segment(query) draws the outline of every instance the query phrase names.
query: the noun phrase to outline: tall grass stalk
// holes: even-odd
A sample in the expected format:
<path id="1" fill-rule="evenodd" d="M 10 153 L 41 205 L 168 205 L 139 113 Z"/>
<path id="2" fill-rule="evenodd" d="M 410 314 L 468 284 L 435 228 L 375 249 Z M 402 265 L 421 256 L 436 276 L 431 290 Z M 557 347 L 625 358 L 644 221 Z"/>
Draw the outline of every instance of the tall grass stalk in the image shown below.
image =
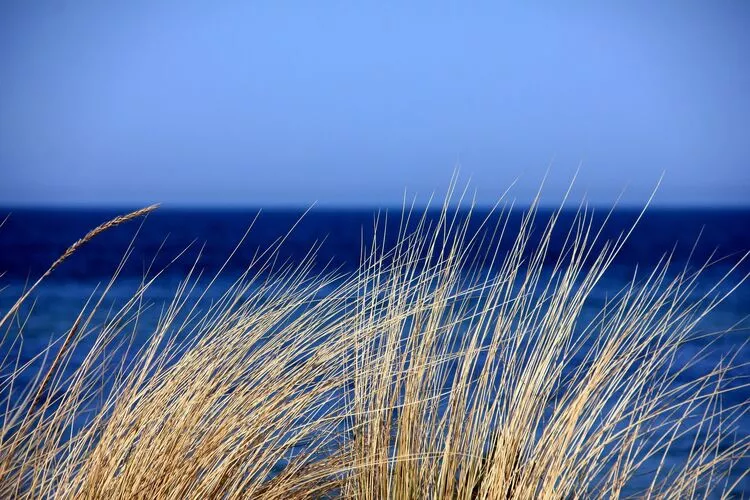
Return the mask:
<path id="1" fill-rule="evenodd" d="M 703 269 L 674 273 L 668 254 L 653 270 L 634 271 L 631 283 L 606 300 L 594 317 L 584 315 L 584 306 L 629 236 L 604 242 L 591 212 L 582 204 L 572 225 L 564 229 L 563 252 L 549 253 L 559 211 L 539 225 L 534 203 L 518 228 L 510 228 L 507 216 L 483 219 L 480 231 L 470 231 L 469 218 L 449 210 L 447 201 L 437 222 L 410 209 L 403 212 L 397 244 L 388 248 L 381 232 L 364 252 L 359 270 L 353 274 L 314 271 L 314 248 L 302 262 L 279 263 L 276 246 L 255 258 L 218 300 L 206 298 L 197 264 L 182 282 L 143 346 L 134 343 L 157 272 L 147 274 L 133 296 L 99 323 L 95 314 L 122 267 L 61 336 L 25 364 L 13 353 L 23 340 L 23 307 L 33 289 L 2 315 L 4 355 L 1 380 L 0 491 L 1 497 L 110 498 L 436 498 L 475 499 L 625 497 L 674 498 L 729 495 L 747 472 L 729 473 L 750 455 L 749 435 L 735 435 L 737 421 L 750 409 L 747 401 L 728 407 L 725 394 L 748 386 L 732 353 L 704 375 L 687 377 L 691 365 L 706 357 L 703 351 L 687 364 L 677 364 L 679 348 L 700 333 L 696 326 L 726 295 L 718 285 L 695 300 Z M 677 464 L 669 451 L 687 434 L 696 438 Z M 17 395 L 21 377 L 32 380 Z M 510 206 L 498 205 L 496 211 L 505 215 Z M 81 361 L 72 357 L 83 348 Z"/>

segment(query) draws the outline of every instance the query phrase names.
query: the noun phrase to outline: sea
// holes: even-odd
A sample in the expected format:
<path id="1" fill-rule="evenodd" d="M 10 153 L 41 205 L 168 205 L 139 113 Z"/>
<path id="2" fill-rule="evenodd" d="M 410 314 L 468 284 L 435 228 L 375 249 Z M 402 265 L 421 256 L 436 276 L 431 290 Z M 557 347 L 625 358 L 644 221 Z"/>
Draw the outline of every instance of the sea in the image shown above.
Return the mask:
<path id="1" fill-rule="evenodd" d="M 127 301 L 147 273 L 161 273 L 147 297 L 153 303 L 139 323 L 145 340 L 164 305 L 169 304 L 180 281 L 191 271 L 201 287 L 220 271 L 210 293 L 217 295 L 246 270 L 253 258 L 274 247 L 279 263 L 303 261 L 315 247 L 314 270 L 345 275 L 356 270 L 376 234 L 382 249 L 395 244 L 400 229 L 416 223 L 417 215 L 405 222 L 401 209 L 247 209 L 159 209 L 141 220 L 131 221 L 101 234 L 81 248 L 50 275 L 20 312 L 24 322 L 24 341 L 20 349 L 21 361 L 29 360 L 67 330 L 90 298 L 97 296 L 119 267 L 119 277 L 107 294 L 103 311 Z M 744 345 L 750 338 L 750 283 L 743 281 L 750 272 L 750 262 L 741 260 L 750 249 L 750 207 L 731 209 L 676 208 L 650 208 L 642 215 L 637 209 L 592 209 L 593 228 L 603 227 L 595 245 L 617 239 L 638 221 L 607 273 L 596 288 L 593 299 L 614 295 L 635 276 L 644 276 L 667 257 L 674 272 L 697 269 L 707 264 L 695 293 L 731 293 L 700 323 L 705 332 L 729 330 L 713 341 L 706 356 L 693 369 L 708 371 L 731 353 L 737 353 L 734 387 L 721 402 L 726 407 L 750 401 L 750 350 Z M 67 248 L 94 227 L 128 210 L 116 209 L 0 208 L 0 314 L 4 314 L 15 301 Z M 498 249 L 500 255 L 509 246 L 511 232 L 520 225 L 524 212 L 517 209 L 503 215 L 476 208 L 448 212 L 459 221 L 469 218 L 469 234 L 487 232 L 501 216 L 507 216 L 506 239 L 487 238 L 477 251 L 477 259 Z M 576 210 L 562 210 L 553 235 L 545 264 L 551 267 L 563 251 L 567 229 L 576 222 Z M 735 423 L 734 439 L 750 440 L 750 419 L 746 413 Z M 535 217 L 532 238 L 537 238 L 553 211 L 540 209 Z M 750 468 L 750 457 L 744 456 L 733 468 L 730 479 L 737 479 Z M 744 477 L 734 490 L 740 495 L 750 495 L 750 478 Z M 674 455 L 689 452 L 690 435 L 670 452 Z M 700 339 L 685 347 L 685 357 L 706 347 Z M 591 300 L 585 313 L 593 315 L 603 301 Z M 0 348 L 2 359 L 10 355 L 7 334 Z M 437 224 L 439 211 L 427 211 L 425 219 Z M 487 259 L 485 271 L 491 275 L 498 263 Z"/>

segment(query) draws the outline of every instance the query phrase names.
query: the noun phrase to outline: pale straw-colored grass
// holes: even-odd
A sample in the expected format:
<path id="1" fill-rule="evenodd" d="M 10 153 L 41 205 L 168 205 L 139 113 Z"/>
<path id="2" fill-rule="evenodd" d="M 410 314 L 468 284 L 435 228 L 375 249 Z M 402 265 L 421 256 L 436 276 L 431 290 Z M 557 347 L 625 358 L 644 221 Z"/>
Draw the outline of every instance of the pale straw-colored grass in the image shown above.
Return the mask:
<path id="1" fill-rule="evenodd" d="M 539 226 L 534 204 L 518 228 L 508 226 L 508 217 L 486 218 L 479 231 L 469 231 L 469 212 L 459 216 L 445 204 L 438 222 L 405 209 L 397 245 L 387 249 L 378 232 L 355 275 L 314 272 L 314 248 L 303 262 L 278 263 L 275 245 L 249 263 L 247 272 L 217 299 L 208 300 L 196 267 L 184 280 L 144 345 L 133 346 L 148 291 L 160 273 L 145 277 L 137 292 L 103 323 L 94 321 L 103 293 L 83 310 L 67 333 L 26 364 L 6 354 L 0 388 L 4 408 L 0 446 L 0 496 L 72 498 L 466 498 L 504 499 L 618 497 L 681 498 L 729 494 L 740 479 L 727 482 L 731 468 L 750 455 L 748 435 L 733 435 L 737 420 L 749 410 L 750 402 L 727 406 L 725 393 L 748 385 L 734 376 L 738 364 L 730 353 L 710 373 L 686 379 L 688 366 L 675 366 L 679 348 L 697 333 L 696 324 L 723 299 L 719 285 L 695 301 L 700 272 L 672 273 L 668 256 L 654 269 L 633 274 L 632 284 L 610 298 L 594 318 L 584 317 L 584 306 L 627 237 L 604 243 L 590 213 L 582 204 L 561 252 L 550 266 L 549 248 L 558 213 Z M 27 292 L 0 323 L 11 346 L 23 333 L 20 305 L 32 295 Z M 697 436 L 679 465 L 668 460 L 670 447 L 686 435 Z M 12 396 L 20 376 L 39 371 L 21 397 Z M 73 364 L 73 352 L 88 349 L 82 361 Z M 494 243 L 512 241 L 510 252 Z"/>

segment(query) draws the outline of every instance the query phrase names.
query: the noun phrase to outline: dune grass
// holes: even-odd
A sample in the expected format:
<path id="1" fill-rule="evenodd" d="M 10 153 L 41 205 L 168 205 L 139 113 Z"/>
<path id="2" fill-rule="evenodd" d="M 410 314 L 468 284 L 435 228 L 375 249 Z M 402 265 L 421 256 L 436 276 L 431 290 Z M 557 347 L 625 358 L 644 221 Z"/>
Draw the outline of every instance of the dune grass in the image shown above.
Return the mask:
<path id="1" fill-rule="evenodd" d="M 438 223 L 405 209 L 397 246 L 387 247 L 377 238 L 363 251 L 360 269 L 353 274 L 314 271 L 314 248 L 303 262 L 279 263 L 275 246 L 253 260 L 244 274 L 216 300 L 206 298 L 197 265 L 184 279 L 144 346 L 133 345 L 148 290 L 161 276 L 150 270 L 133 296 L 98 324 L 94 315 L 119 273 L 82 312 L 68 331 L 32 360 L 21 365 L 12 348 L 24 340 L 21 307 L 32 295 L 31 290 L 3 315 L 4 345 L 0 455 L 0 493 L 1 497 L 108 498 L 404 498 L 503 499 L 619 497 L 682 498 L 729 495 L 746 473 L 728 474 L 750 455 L 749 437 L 735 434 L 737 420 L 748 412 L 750 402 L 727 406 L 725 393 L 747 386 L 732 352 L 702 376 L 686 377 L 690 364 L 676 363 L 679 348 L 700 333 L 696 325 L 725 297 L 717 285 L 695 300 L 702 269 L 674 272 L 668 254 L 656 268 L 634 272 L 631 284 L 609 298 L 593 318 L 583 317 L 584 306 L 628 236 L 604 243 L 590 213 L 582 204 L 559 255 L 548 254 L 557 213 L 539 228 L 533 205 L 518 229 L 508 229 L 506 217 L 484 221 L 479 232 L 469 232 L 467 219 L 458 217 L 445 206 Z M 684 435 L 697 436 L 678 464 L 669 459 L 670 448 Z M 21 397 L 12 396 L 19 379 L 33 374 Z M 512 240 L 508 253 L 486 242 Z M 109 224 L 118 224 L 150 211 L 150 207 Z M 86 355 L 74 363 L 72 354 L 83 348 Z M 486 273 L 488 257 L 497 272 Z"/>

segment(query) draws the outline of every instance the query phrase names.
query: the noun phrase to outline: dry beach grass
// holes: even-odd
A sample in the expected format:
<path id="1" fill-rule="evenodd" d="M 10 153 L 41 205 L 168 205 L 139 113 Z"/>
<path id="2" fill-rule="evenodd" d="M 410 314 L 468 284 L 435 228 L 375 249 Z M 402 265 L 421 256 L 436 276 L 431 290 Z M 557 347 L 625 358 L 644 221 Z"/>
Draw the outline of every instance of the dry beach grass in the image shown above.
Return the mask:
<path id="1" fill-rule="evenodd" d="M 673 273 L 667 255 L 658 267 L 635 275 L 631 285 L 608 299 L 594 318 L 583 317 L 584 304 L 627 237 L 602 243 L 589 211 L 583 205 L 549 274 L 549 244 L 557 217 L 536 228 L 531 207 L 519 231 L 508 229 L 502 217 L 474 233 L 445 206 L 437 225 L 412 210 L 404 210 L 399 244 L 389 249 L 377 239 L 363 253 L 360 269 L 353 276 L 314 272 L 314 250 L 303 262 L 279 263 L 273 247 L 250 263 L 247 271 L 217 300 L 206 300 L 196 270 L 185 278 L 145 345 L 123 357 L 112 353 L 129 351 L 148 290 L 160 273 L 145 277 L 137 292 L 101 324 L 92 319 L 101 299 L 86 306 L 70 329 L 32 362 L 22 363 L 8 354 L 3 360 L 0 496 L 39 498 L 356 498 L 551 499 L 638 496 L 669 499 L 729 495 L 740 478 L 727 481 L 731 468 L 750 454 L 750 441 L 732 434 L 737 419 L 748 411 L 750 402 L 727 406 L 722 395 L 748 383 L 727 384 L 738 364 L 731 354 L 704 376 L 685 379 L 687 367 L 674 365 L 678 348 L 696 334 L 696 325 L 724 296 L 717 286 L 693 301 L 701 272 Z M 485 274 L 473 251 L 488 237 L 512 239 L 512 250 L 489 256 L 499 271 Z M 20 306 L 32 296 L 29 292 L 1 316 L 6 344 L 22 341 Z M 678 467 L 667 459 L 669 448 L 687 432 L 698 436 Z M 21 398 L 10 398 L 20 376 L 41 365 Z M 82 361 L 70 370 L 72 354 L 85 338 L 91 345 Z M 119 223 L 151 211 L 151 207 L 112 222 Z"/>

